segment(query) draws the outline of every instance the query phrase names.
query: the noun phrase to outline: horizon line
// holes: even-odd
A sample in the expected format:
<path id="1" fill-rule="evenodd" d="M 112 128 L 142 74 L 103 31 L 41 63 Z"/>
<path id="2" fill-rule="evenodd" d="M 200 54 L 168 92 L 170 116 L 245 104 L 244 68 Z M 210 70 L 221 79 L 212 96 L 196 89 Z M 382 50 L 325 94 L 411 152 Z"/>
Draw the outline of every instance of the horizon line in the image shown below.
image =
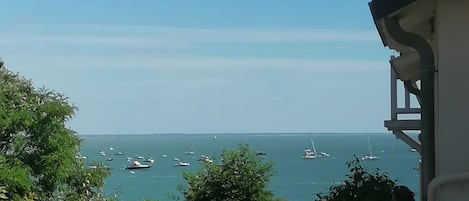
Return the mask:
<path id="1" fill-rule="evenodd" d="M 256 135 L 263 134 L 386 134 L 391 132 L 389 131 L 364 131 L 342 132 L 336 132 L 332 131 L 322 132 L 316 131 L 318 132 L 203 132 L 199 133 L 181 132 L 175 132 L 153 133 L 99 133 L 79 134 L 75 134 L 79 136 L 101 135 L 108 135 L 110 136 L 115 135 L 113 136 L 120 135 L 226 135 L 247 134 L 252 134 Z"/>

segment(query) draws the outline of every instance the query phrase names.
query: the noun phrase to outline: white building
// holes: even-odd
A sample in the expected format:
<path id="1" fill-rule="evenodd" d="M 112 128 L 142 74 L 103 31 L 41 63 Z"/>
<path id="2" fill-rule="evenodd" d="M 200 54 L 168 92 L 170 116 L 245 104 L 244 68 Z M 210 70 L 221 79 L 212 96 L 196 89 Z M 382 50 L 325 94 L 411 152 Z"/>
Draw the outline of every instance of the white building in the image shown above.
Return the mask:
<path id="1" fill-rule="evenodd" d="M 395 104 L 396 90 L 392 88 L 391 119 L 385 122 L 386 127 L 412 147 L 417 148 L 422 155 L 421 178 L 421 194 L 422 200 L 456 201 L 469 201 L 469 195 L 469 0 L 372 0 L 369 4 L 375 24 L 385 46 L 396 51 L 396 55 L 389 60 L 394 71 L 391 76 L 391 82 L 405 82 L 407 90 L 419 97 L 420 108 L 413 108 L 406 104 L 400 108 Z M 419 143 L 414 141 L 406 136 L 407 130 L 420 130 L 421 134 Z M 403 120 L 400 116 L 407 113 L 417 113 L 419 118 L 412 120 Z M 408 103 L 407 99 L 403 102 Z"/>

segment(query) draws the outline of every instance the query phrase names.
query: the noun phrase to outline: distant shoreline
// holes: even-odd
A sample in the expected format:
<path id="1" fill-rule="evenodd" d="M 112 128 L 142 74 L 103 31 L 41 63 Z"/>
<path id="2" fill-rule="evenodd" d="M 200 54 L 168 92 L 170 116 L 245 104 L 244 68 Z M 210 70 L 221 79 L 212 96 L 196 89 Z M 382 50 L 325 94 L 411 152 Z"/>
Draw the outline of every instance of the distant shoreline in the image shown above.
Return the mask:
<path id="1" fill-rule="evenodd" d="M 293 135 L 291 136 L 298 135 L 312 135 L 310 134 L 317 135 L 371 135 L 369 134 L 378 135 L 384 135 L 393 134 L 390 132 L 257 132 L 249 133 L 251 132 L 241 133 L 234 133 L 228 132 L 226 133 L 153 133 L 143 134 L 139 133 L 119 134 L 77 134 L 77 136 L 148 136 L 171 135 L 216 135 L 221 135 L 219 136 L 228 135 L 267 135 L 271 136 L 276 135 Z"/>

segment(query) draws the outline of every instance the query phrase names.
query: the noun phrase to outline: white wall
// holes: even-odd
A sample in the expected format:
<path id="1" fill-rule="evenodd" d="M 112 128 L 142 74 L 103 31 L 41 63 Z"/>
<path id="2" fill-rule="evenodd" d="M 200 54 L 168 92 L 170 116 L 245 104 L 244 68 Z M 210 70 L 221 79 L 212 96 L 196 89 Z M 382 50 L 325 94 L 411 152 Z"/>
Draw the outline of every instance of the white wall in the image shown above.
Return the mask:
<path id="1" fill-rule="evenodd" d="M 436 35 L 437 34 L 436 48 L 437 64 L 439 72 L 436 73 L 436 111 L 435 115 L 436 121 L 436 144 L 437 176 L 466 171 L 469 171 L 469 0 L 439 0 L 437 4 Z M 469 201 L 469 182 L 464 184 L 452 185 L 443 188 L 439 193 L 440 201 Z"/>

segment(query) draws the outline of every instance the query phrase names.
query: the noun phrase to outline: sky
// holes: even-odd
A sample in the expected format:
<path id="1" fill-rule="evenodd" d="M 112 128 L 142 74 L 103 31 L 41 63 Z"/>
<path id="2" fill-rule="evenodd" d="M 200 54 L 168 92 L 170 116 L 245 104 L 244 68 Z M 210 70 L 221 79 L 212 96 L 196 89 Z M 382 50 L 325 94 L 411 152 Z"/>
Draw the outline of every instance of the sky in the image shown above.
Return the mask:
<path id="1" fill-rule="evenodd" d="M 272 0 L 240 1 L 217 0 L 178 1 L 142 0 L 138 1 L 122 0 L 83 0 L 79 1 L 61 0 L 16 0 L 1 2 L 0 23 L 0 55 L 7 68 L 32 80 L 36 87 L 43 87 L 65 94 L 78 110 L 67 126 L 81 134 L 140 134 L 163 133 L 215 133 L 274 132 L 278 133 L 299 132 L 386 132 L 382 121 L 389 118 L 389 52 L 381 43 L 365 0 L 332 1 L 300 0 Z"/>

